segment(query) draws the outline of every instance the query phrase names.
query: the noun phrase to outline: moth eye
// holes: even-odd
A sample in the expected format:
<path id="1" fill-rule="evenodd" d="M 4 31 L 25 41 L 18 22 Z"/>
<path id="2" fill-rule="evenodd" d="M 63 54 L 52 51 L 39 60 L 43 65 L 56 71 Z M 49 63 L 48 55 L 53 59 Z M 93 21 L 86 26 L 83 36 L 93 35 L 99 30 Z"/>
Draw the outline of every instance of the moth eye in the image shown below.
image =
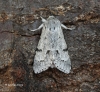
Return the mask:
<path id="1" fill-rule="evenodd" d="M 55 31 L 55 26 L 54 29 Z"/>

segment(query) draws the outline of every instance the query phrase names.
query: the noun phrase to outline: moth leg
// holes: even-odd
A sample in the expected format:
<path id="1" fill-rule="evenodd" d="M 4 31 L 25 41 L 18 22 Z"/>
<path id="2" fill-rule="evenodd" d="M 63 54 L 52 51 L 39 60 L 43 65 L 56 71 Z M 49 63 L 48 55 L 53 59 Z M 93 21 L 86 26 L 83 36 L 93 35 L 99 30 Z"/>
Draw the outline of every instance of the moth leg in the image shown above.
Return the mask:
<path id="1" fill-rule="evenodd" d="M 45 18 L 44 20 L 44 18 L 40 16 L 40 17 L 43 23 L 44 22 L 45 24 L 46 20 Z"/>
<path id="2" fill-rule="evenodd" d="M 63 29 L 67 29 L 71 30 L 75 29 L 75 27 L 69 28 L 62 24 L 61 23 L 61 27 L 65 28 Z"/>
<path id="3" fill-rule="evenodd" d="M 42 24 L 36 29 L 30 31 L 35 31 L 40 30 L 43 26 L 43 24 Z"/>

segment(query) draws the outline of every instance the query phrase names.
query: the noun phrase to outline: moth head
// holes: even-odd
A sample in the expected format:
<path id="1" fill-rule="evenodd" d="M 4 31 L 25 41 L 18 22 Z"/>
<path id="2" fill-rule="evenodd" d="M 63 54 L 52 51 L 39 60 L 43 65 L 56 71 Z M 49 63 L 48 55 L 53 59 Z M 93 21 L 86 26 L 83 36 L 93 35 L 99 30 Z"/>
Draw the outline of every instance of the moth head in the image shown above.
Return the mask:
<path id="1" fill-rule="evenodd" d="M 56 18 L 53 16 L 49 16 L 47 20 L 54 19 Z"/>

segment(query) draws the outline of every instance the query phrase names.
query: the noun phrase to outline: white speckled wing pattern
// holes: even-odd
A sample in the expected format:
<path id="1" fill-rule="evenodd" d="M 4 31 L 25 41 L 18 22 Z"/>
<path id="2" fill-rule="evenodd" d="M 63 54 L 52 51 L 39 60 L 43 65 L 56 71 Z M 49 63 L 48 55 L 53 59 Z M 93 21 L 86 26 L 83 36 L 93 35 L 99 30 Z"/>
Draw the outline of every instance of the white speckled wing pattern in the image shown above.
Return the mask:
<path id="1" fill-rule="evenodd" d="M 35 31 L 41 28 L 42 28 L 42 33 L 37 47 L 36 54 L 34 59 L 34 63 L 33 68 L 35 73 L 41 73 L 41 72 L 46 70 L 50 67 L 54 68 L 55 67 L 61 71 L 65 73 L 70 73 L 71 67 L 71 62 L 68 54 L 67 45 L 64 38 L 62 30 L 61 26 L 62 27 L 64 27 L 66 29 L 70 29 L 72 28 L 68 28 L 62 24 L 61 23 L 58 19 L 53 16 L 49 16 L 49 18 L 47 20 L 43 19 L 43 23 L 44 22 L 40 28 L 33 30 L 30 31 Z"/>

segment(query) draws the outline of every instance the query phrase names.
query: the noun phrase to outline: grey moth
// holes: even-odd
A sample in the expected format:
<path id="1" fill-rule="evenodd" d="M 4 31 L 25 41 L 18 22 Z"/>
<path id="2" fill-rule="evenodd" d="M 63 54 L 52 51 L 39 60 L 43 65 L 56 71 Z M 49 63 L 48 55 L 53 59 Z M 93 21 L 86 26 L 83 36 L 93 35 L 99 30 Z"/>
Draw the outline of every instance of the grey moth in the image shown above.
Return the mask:
<path id="1" fill-rule="evenodd" d="M 30 30 L 32 31 L 36 31 L 42 28 L 42 32 L 40 38 L 37 48 L 35 58 L 34 56 L 34 60 L 33 69 L 35 73 L 41 73 L 41 72 L 46 70 L 50 67 L 52 68 L 56 68 L 65 73 L 70 73 L 71 67 L 71 63 L 70 58 L 68 54 L 67 45 L 65 41 L 64 36 L 62 30 L 62 28 L 71 30 L 74 28 L 69 28 L 62 24 L 58 19 L 53 16 L 49 16 L 46 21 L 45 19 L 41 17 L 43 23 L 36 29 L 34 30 Z"/>

